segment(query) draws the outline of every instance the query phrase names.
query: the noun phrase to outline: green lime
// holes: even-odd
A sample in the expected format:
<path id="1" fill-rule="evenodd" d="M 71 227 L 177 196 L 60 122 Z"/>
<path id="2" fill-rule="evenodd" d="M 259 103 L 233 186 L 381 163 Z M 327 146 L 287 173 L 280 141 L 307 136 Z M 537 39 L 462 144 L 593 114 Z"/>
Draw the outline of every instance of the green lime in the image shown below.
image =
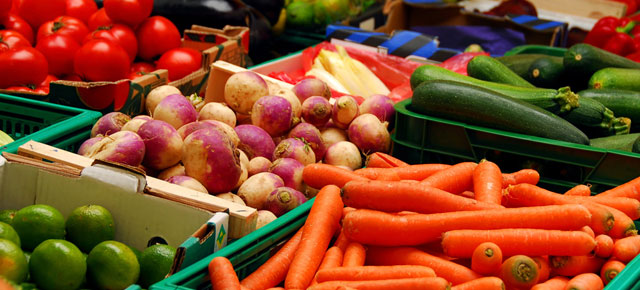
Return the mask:
<path id="1" fill-rule="evenodd" d="M 86 253 L 90 252 L 95 246 L 101 242 L 109 240 L 113 240 L 115 235 L 114 222 L 112 215 L 106 208 L 98 205 L 86 205 L 74 209 L 67 219 L 66 224 L 66 229 L 67 239 L 76 245 L 82 251 Z"/>
<path id="2" fill-rule="evenodd" d="M 10 225 L 17 211 L 18 210 L 12 209 L 7 209 L 5 210 L 1 210 L 0 213 L 0 222 L 4 222 Z"/>
<path id="3" fill-rule="evenodd" d="M 349 0 L 316 0 L 313 6 L 313 11 L 315 18 L 316 24 L 323 26 L 330 24 L 335 22 L 344 20 L 348 16 L 350 7 Z"/>
<path id="4" fill-rule="evenodd" d="M 23 249 L 30 251 L 34 250 L 42 242 L 49 239 L 64 239 L 65 235 L 65 223 L 64 218 L 58 210 L 50 206 L 41 204 L 38 204 L 25 207 L 19 210 L 16 214 L 11 224 L 18 234 L 22 244 Z"/>
<path id="5" fill-rule="evenodd" d="M 142 253 L 140 261 L 140 277 L 138 283 L 142 287 L 147 287 L 165 278 L 165 277 L 170 271 L 174 258 L 176 252 L 175 248 L 168 245 L 156 244 L 145 249 Z"/>
<path id="6" fill-rule="evenodd" d="M 16 244 L 9 240 L 0 238 L 0 276 L 3 276 L 9 280 L 16 283 L 21 283 L 26 279 L 28 271 L 28 264 L 22 250 Z"/>
<path id="7" fill-rule="evenodd" d="M 17 233 L 12 226 L 6 223 L 2 222 L 0 222 L 0 238 L 6 239 L 9 240 L 13 242 L 19 247 L 21 246 L 20 239 Z"/>
<path id="8" fill-rule="evenodd" d="M 139 261 L 140 261 L 142 253 L 141 251 L 131 246 L 127 245 L 135 254 L 138 260 Z"/>
<path id="9" fill-rule="evenodd" d="M 313 4 L 306 2 L 301 1 L 297 1 L 291 3 L 286 9 L 286 25 L 293 28 L 304 29 L 313 28 L 314 24 L 314 10 Z"/>
<path id="10" fill-rule="evenodd" d="M 20 284 L 21 290 L 38 290 L 37 285 L 33 283 L 29 283 L 25 282 Z"/>
<path id="11" fill-rule="evenodd" d="M 125 289 L 130 285 L 136 283 L 139 277 L 140 271 L 140 266 L 134 252 L 125 244 L 115 241 L 104 241 L 94 247 L 89 254 L 87 259 L 89 282 L 100 289 Z"/>
<path id="12" fill-rule="evenodd" d="M 29 268 L 32 280 L 37 284 L 39 288 L 46 290 L 69 289 L 67 290 L 78 289 L 86 273 L 87 267 L 81 252 L 75 245 L 68 241 L 57 239 L 49 239 L 38 245 L 32 253 L 29 264 Z"/>

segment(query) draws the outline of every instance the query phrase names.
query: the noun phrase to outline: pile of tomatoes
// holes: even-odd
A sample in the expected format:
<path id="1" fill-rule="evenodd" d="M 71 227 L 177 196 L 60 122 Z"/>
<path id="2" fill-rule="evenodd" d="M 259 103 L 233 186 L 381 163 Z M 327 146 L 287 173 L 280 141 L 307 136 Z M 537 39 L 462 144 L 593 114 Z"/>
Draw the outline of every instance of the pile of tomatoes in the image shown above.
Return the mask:
<path id="1" fill-rule="evenodd" d="M 169 73 L 169 80 L 178 80 L 201 67 L 202 55 L 200 51 L 181 47 L 181 36 L 176 26 L 167 18 L 160 16 L 150 16 L 153 8 L 153 0 L 104 0 L 102 9 L 92 0 L 0 0 L 0 89 L 48 94 L 49 90 L 49 82 L 60 79 L 76 81 L 116 81 L 129 78 L 133 79 L 158 69 L 167 69 Z"/>

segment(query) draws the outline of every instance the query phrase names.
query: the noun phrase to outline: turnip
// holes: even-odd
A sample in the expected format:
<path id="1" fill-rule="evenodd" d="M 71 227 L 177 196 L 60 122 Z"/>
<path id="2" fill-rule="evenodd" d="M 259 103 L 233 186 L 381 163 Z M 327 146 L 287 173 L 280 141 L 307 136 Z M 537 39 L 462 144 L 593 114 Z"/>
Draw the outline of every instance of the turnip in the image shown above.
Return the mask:
<path id="1" fill-rule="evenodd" d="M 387 122 L 391 125 L 394 120 L 395 114 L 394 102 L 388 96 L 377 94 L 375 94 L 363 101 L 359 108 L 361 114 L 369 113 L 374 115 L 382 122 Z"/>
<path id="2" fill-rule="evenodd" d="M 310 146 L 314 153 L 316 159 L 315 162 L 322 160 L 326 151 L 326 147 L 323 141 L 321 136 L 321 132 L 313 125 L 308 123 L 300 123 L 293 128 L 288 134 L 288 138 L 295 138 L 303 140 Z"/>
<path id="3" fill-rule="evenodd" d="M 281 89 L 276 91 L 274 95 L 276 95 L 284 98 L 288 100 L 291 105 L 292 109 L 292 113 L 294 117 L 293 121 L 294 125 L 298 123 L 300 120 L 301 115 L 302 111 L 302 107 L 301 102 L 298 98 L 291 90 L 285 89 Z"/>
<path id="4" fill-rule="evenodd" d="M 187 175 L 196 179 L 204 185 L 211 194 L 227 192 L 234 188 L 242 173 L 239 157 L 235 151 L 235 147 L 227 135 L 220 130 L 209 128 L 194 131 L 185 138 L 183 147 L 182 162 L 185 168 Z"/>
<path id="5" fill-rule="evenodd" d="M 105 137 L 102 135 L 98 135 L 96 136 L 91 138 L 84 141 L 80 146 L 77 152 L 77 154 L 84 156 L 86 156 L 92 146 L 96 143 L 103 139 Z"/>
<path id="6" fill-rule="evenodd" d="M 135 133 L 128 131 L 120 131 L 108 136 L 107 136 L 90 147 L 85 156 L 106 161 L 120 163 L 135 167 L 140 166 L 145 154 L 145 145 L 143 140 Z"/>
<path id="7" fill-rule="evenodd" d="M 328 148 L 323 161 L 327 164 L 343 167 L 352 170 L 354 170 L 362 167 L 362 158 L 359 150 L 356 145 L 350 142 L 346 141 L 341 141 L 332 145 Z"/>
<path id="8" fill-rule="evenodd" d="M 300 81 L 292 88 L 293 93 L 299 98 L 300 102 L 303 102 L 310 97 L 315 96 L 319 96 L 327 100 L 331 97 L 331 93 L 330 89 L 325 82 L 315 78 L 308 78 Z"/>
<path id="9" fill-rule="evenodd" d="M 250 161 L 247 156 L 242 150 L 238 149 L 235 150 L 237 151 L 240 161 L 241 165 L 248 169 L 249 165 L 249 161 Z"/>
<path id="10" fill-rule="evenodd" d="M 270 160 L 266 158 L 261 156 L 257 156 L 257 157 L 252 158 L 249 163 L 248 170 L 248 176 L 252 176 L 258 173 L 263 172 L 268 172 L 272 164 Z"/>
<path id="11" fill-rule="evenodd" d="M 173 176 L 166 180 L 168 182 L 189 188 L 200 192 L 207 193 L 208 193 L 207 189 L 198 181 L 192 177 L 180 175 L 176 175 L 178 176 Z"/>
<path id="12" fill-rule="evenodd" d="M 248 178 L 239 188 L 236 194 L 242 198 L 247 206 L 259 209 L 263 208 L 265 202 L 270 192 L 279 187 L 283 187 L 284 185 L 282 178 L 275 174 L 267 172 L 262 172 Z"/>
<path id="13" fill-rule="evenodd" d="M 256 230 L 277 219 L 277 218 L 274 214 L 267 210 L 258 210 L 257 213 L 258 215 L 256 225 Z"/>
<path id="14" fill-rule="evenodd" d="M 222 122 L 213 120 L 207 120 L 203 121 L 199 121 L 186 124 L 177 130 L 178 134 L 184 139 L 190 134 L 196 131 L 201 129 L 208 128 L 216 129 L 221 131 L 227 135 L 235 146 L 237 146 L 239 142 L 239 139 L 233 128 Z"/>
<path id="15" fill-rule="evenodd" d="M 332 145 L 338 142 L 343 141 L 348 141 L 348 135 L 346 131 L 345 130 L 333 127 L 328 127 L 321 131 L 321 135 L 322 139 L 325 143 L 325 145 L 327 148 Z"/>
<path id="16" fill-rule="evenodd" d="M 270 193 L 266 200 L 264 209 L 272 212 L 275 216 L 279 217 L 300 205 L 307 201 L 307 199 L 305 195 L 299 191 L 289 187 L 279 187 Z"/>
<path id="17" fill-rule="evenodd" d="M 237 147 L 242 150 L 248 157 L 250 159 L 260 156 L 264 157 L 270 160 L 272 156 L 275 145 L 270 135 L 263 129 L 257 126 L 251 125 L 239 125 L 234 129 L 240 141 Z"/>
<path id="18" fill-rule="evenodd" d="M 180 90 L 173 86 L 167 85 L 162 85 L 151 90 L 147 95 L 145 101 L 145 106 L 147 111 L 149 115 L 153 115 L 155 109 L 158 104 L 166 97 L 173 94 L 181 94 Z"/>
<path id="19" fill-rule="evenodd" d="M 285 186 L 301 191 L 304 189 L 302 174 L 303 173 L 304 165 L 298 161 L 294 159 L 290 158 L 281 158 L 274 161 L 272 165 L 269 169 L 269 172 L 273 173 L 281 177 L 284 182 Z"/>
<path id="20" fill-rule="evenodd" d="M 241 163 L 241 169 L 242 171 L 237 183 L 233 189 L 233 190 L 237 190 L 248 178 L 248 171 L 247 166 Z"/>
<path id="21" fill-rule="evenodd" d="M 185 166 L 180 163 L 177 164 L 166 169 L 160 172 L 157 177 L 160 179 L 165 180 L 173 176 L 182 175 L 186 175 L 185 168 L 183 167 Z"/>
<path id="22" fill-rule="evenodd" d="M 174 127 L 164 121 L 156 120 L 152 120 L 144 123 L 138 130 L 138 134 L 143 140 L 145 144 L 145 155 L 143 163 L 146 166 L 156 170 L 162 170 L 170 167 L 178 163 L 182 157 L 183 140 Z"/>
<path id="23" fill-rule="evenodd" d="M 349 127 L 348 132 L 349 139 L 363 152 L 367 154 L 377 152 L 381 152 L 385 153 L 389 151 L 390 143 L 390 135 L 387 129 L 388 123 L 386 122 L 382 123 L 377 117 L 372 114 L 363 114 L 354 119 Z"/>
<path id="24" fill-rule="evenodd" d="M 120 131 L 125 124 L 132 119 L 127 115 L 119 112 L 111 112 L 99 118 L 92 128 L 91 133 L 91 137 L 94 137 L 98 135 L 108 135 L 113 134 Z"/>
<path id="25" fill-rule="evenodd" d="M 256 101 L 253 106 L 251 113 L 252 124 L 261 128 L 262 128 L 273 137 L 282 135 L 291 128 L 294 122 L 294 117 L 292 113 L 292 108 L 291 103 L 284 98 L 283 97 L 270 95 L 271 96 L 265 96 Z"/>
<path id="26" fill-rule="evenodd" d="M 219 129 L 229 137 L 233 144 L 237 147 L 240 141 L 240 140 L 237 134 L 233 128 L 227 124 L 223 122 L 215 120 L 205 120 L 201 122 L 203 122 L 213 124 L 215 128 Z"/>
<path id="27" fill-rule="evenodd" d="M 317 127 L 323 127 L 330 120 L 332 113 L 332 107 L 328 100 L 322 97 L 316 96 L 312 96 L 304 101 L 302 104 L 302 117 L 304 121 L 313 125 Z"/>
<path id="28" fill-rule="evenodd" d="M 141 125 L 150 120 L 154 120 L 149 116 L 145 115 L 140 115 L 133 118 L 128 122 L 121 128 L 121 131 L 129 131 L 137 133 Z"/>
<path id="29" fill-rule="evenodd" d="M 236 126 L 236 116 L 235 112 L 224 103 L 210 102 L 203 106 L 199 113 L 198 119 L 199 121 L 206 120 L 215 120 L 223 122 L 227 124 L 232 127 L 232 128 Z"/>
<path id="30" fill-rule="evenodd" d="M 246 205 L 242 199 L 238 196 L 235 194 L 228 192 L 230 193 L 223 193 L 215 195 L 215 196 L 223 199 L 226 200 L 246 206 Z"/>
<path id="31" fill-rule="evenodd" d="M 313 151 L 309 145 L 302 141 L 298 139 L 292 138 L 287 138 L 279 143 L 276 147 L 273 153 L 273 160 L 281 158 L 291 158 L 295 159 L 304 165 L 315 163 L 316 159 Z"/>
<path id="32" fill-rule="evenodd" d="M 346 129 L 353 120 L 358 116 L 359 112 L 358 104 L 354 97 L 344 95 L 337 99 L 333 106 L 332 113 L 332 120 L 335 126 L 341 129 Z"/>
<path id="33" fill-rule="evenodd" d="M 152 116 L 156 120 L 162 120 L 172 125 L 176 129 L 177 129 L 186 124 L 193 122 L 197 120 L 198 114 L 196 110 L 190 102 L 183 96 L 179 94 L 173 94 L 168 96 L 167 96 L 156 106 Z"/>
<path id="34" fill-rule="evenodd" d="M 256 73 L 251 71 L 243 71 L 241 72 L 237 72 L 230 76 L 225 84 L 224 91 L 224 98 L 226 103 L 236 112 L 243 114 L 248 114 L 250 113 L 255 102 L 262 97 L 269 94 L 269 89 L 268 85 L 264 79 Z"/>

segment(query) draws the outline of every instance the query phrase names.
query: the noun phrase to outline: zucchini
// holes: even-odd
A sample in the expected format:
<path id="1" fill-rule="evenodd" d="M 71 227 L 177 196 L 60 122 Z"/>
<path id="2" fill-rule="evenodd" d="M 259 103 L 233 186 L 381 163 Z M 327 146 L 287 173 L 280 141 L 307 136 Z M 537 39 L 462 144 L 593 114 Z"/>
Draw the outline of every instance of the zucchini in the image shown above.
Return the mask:
<path id="1" fill-rule="evenodd" d="M 563 61 L 562 57 L 556 57 L 550 56 L 540 58 L 533 62 L 529 67 L 526 79 L 532 84 L 537 87 L 548 88 L 560 88 L 565 82 L 565 77 Z"/>
<path id="2" fill-rule="evenodd" d="M 525 88 L 485 81 L 462 75 L 434 65 L 422 65 L 413 72 L 410 78 L 411 87 L 414 89 L 422 82 L 432 80 L 448 80 L 461 82 L 486 88 L 500 93 L 529 103 L 549 111 L 555 114 L 563 114 L 579 106 L 578 99 L 578 95 L 572 92 L 568 87 L 564 87 L 557 90 L 553 89 L 533 88 Z"/>
<path id="3" fill-rule="evenodd" d="M 624 116 L 629 118 L 631 122 L 631 132 L 640 131 L 640 92 L 636 91 L 609 89 L 589 89 L 581 91 L 577 94 L 581 95 L 581 100 L 585 98 L 590 98 L 595 99 L 614 112 L 618 116 Z"/>
<path id="4" fill-rule="evenodd" d="M 534 88 L 534 86 L 512 71 L 499 61 L 489 56 L 483 55 L 477 55 L 467 64 L 467 72 L 469 76 L 482 80 L 499 83 L 507 84 L 522 87 Z"/>
<path id="5" fill-rule="evenodd" d="M 592 75 L 589 81 L 589 88 L 598 89 L 618 89 L 640 91 L 640 69 L 614 68 L 606 68 L 599 70 Z"/>
<path id="6" fill-rule="evenodd" d="M 585 83 L 595 72 L 601 69 L 609 67 L 640 69 L 640 63 L 634 61 L 588 44 L 582 43 L 571 46 L 565 53 L 563 61 L 565 68 L 573 77 L 583 79 Z"/>
<path id="7" fill-rule="evenodd" d="M 630 129 L 630 125 L 626 119 L 620 118 L 615 118 L 614 113 L 608 108 L 596 100 L 588 98 L 581 98 L 579 107 L 574 109 L 561 117 L 580 129 L 587 134 L 590 138 L 608 136 L 613 135 L 628 134 Z"/>
<path id="8" fill-rule="evenodd" d="M 417 112 L 429 115 L 486 127 L 530 135 L 581 144 L 588 144 L 589 140 L 583 132 L 565 120 L 547 111 L 523 101 L 512 98 L 495 91 L 475 85 L 453 81 L 440 80 L 422 82 L 414 91 L 411 108 Z"/>
<path id="9" fill-rule="evenodd" d="M 591 139 L 590 142 L 591 146 L 601 148 L 608 149 L 612 149 L 631 152 L 640 153 L 640 133 L 634 133 L 632 134 L 620 135 L 604 137 Z"/>
<path id="10" fill-rule="evenodd" d="M 496 59 L 502 63 L 511 70 L 518 75 L 526 79 L 527 72 L 532 63 L 539 58 L 545 57 L 548 55 L 540 54 L 517 54 L 513 55 L 497 57 Z"/>

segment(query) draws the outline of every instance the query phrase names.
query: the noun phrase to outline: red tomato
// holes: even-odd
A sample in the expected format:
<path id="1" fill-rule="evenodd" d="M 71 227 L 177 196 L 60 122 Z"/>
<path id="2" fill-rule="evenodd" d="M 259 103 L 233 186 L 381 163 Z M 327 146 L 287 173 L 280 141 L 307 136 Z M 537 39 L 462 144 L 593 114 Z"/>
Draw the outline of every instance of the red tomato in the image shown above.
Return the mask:
<path id="1" fill-rule="evenodd" d="M 3 67 L 0 71 L 0 88 L 4 88 L 12 86 L 16 86 L 34 84 L 40 84 L 47 76 L 48 65 L 45 56 L 33 47 L 20 47 L 18 48 L 13 48 L 0 54 L 0 67 Z"/>
<path id="2" fill-rule="evenodd" d="M 131 27 L 135 27 L 149 17 L 153 8 L 153 0 L 104 0 L 103 2 L 104 8 L 109 18 L 113 20 L 116 23 L 122 23 L 130 26 Z"/>
<path id="3" fill-rule="evenodd" d="M 34 93 L 35 91 L 35 90 L 27 86 L 10 86 L 12 87 L 5 88 L 5 90 L 19 92 L 25 92 Z"/>
<path id="4" fill-rule="evenodd" d="M 99 10 L 92 14 L 87 23 L 88 27 L 90 31 L 93 31 L 97 29 L 102 26 L 108 26 L 112 24 L 113 24 L 112 20 L 108 17 L 104 9 L 105 8 L 100 8 Z"/>
<path id="5" fill-rule="evenodd" d="M 11 9 L 13 4 L 12 0 L 0 0 L 0 18 L 3 18 L 7 16 Z"/>
<path id="6" fill-rule="evenodd" d="M 134 80 L 139 77 L 141 77 L 149 73 L 145 72 L 138 71 L 136 72 L 130 72 L 129 76 L 127 77 L 131 80 Z"/>
<path id="7" fill-rule="evenodd" d="M 168 71 L 170 80 L 178 80 L 199 69 L 202 65 L 202 55 L 200 51 L 189 48 L 175 48 L 164 53 L 159 60 L 157 64 L 157 69 L 167 69 Z"/>
<path id="8" fill-rule="evenodd" d="M 34 91 L 37 93 L 44 94 L 49 94 L 50 90 L 50 82 L 58 80 L 58 78 L 52 75 L 47 75 L 47 76 L 44 81 L 37 86 Z"/>
<path id="9" fill-rule="evenodd" d="M 30 47 L 31 45 L 21 34 L 15 31 L 11 30 L 0 30 L 0 53 L 4 52 L 12 48 L 19 47 Z"/>
<path id="10" fill-rule="evenodd" d="M 156 69 L 155 65 L 151 63 L 145 62 L 136 62 L 132 64 L 131 67 L 130 71 L 133 72 L 145 72 L 147 73 L 155 71 Z"/>
<path id="11" fill-rule="evenodd" d="M 46 58 L 48 62 L 48 72 L 53 75 L 60 76 L 70 74 L 74 72 L 74 60 L 76 52 L 80 49 L 80 45 L 75 40 L 69 36 L 61 34 L 53 34 L 38 40 L 36 47 Z"/>
<path id="12" fill-rule="evenodd" d="M 80 19 L 83 23 L 87 24 L 89 19 L 98 9 L 97 5 L 94 0 L 66 0 L 66 15 L 74 17 Z"/>
<path id="13" fill-rule="evenodd" d="M 84 81 L 81 77 L 74 73 L 74 74 L 65 75 L 65 76 L 61 78 L 61 79 L 65 80 L 78 82 L 82 82 Z"/>
<path id="14" fill-rule="evenodd" d="M 13 30 L 19 32 L 32 46 L 34 42 L 34 34 L 33 30 L 29 24 L 23 19 L 16 14 L 10 13 L 7 17 L 0 20 L 0 26 L 4 29 L 8 29 Z"/>
<path id="15" fill-rule="evenodd" d="M 17 8 L 18 14 L 28 22 L 35 31 L 37 29 L 46 22 L 54 19 L 65 14 L 66 4 L 66 0 L 20 0 Z"/>
<path id="16" fill-rule="evenodd" d="M 89 31 L 85 24 L 80 20 L 76 18 L 68 16 L 61 16 L 52 21 L 48 21 L 39 28 L 37 35 L 37 41 L 49 35 L 56 34 L 66 35 L 72 37 L 78 44 L 82 43 L 87 34 L 89 34 Z"/>
<path id="17" fill-rule="evenodd" d="M 125 25 L 119 24 L 112 24 L 114 25 L 100 27 L 85 38 L 84 43 L 92 39 L 104 39 L 115 42 L 124 48 L 129 56 L 131 63 L 134 60 L 137 54 L 138 46 L 137 40 L 135 36 L 135 33 L 132 29 Z"/>
<path id="18" fill-rule="evenodd" d="M 138 40 L 138 55 L 145 60 L 151 60 L 161 55 L 171 49 L 180 47 L 181 43 L 180 33 L 175 25 L 171 21 L 164 17 L 160 16 L 153 16 L 142 22 L 136 31 L 136 36 Z"/>
<path id="19" fill-rule="evenodd" d="M 94 39 L 84 44 L 77 52 L 75 56 L 74 63 L 75 73 L 88 81 L 115 81 L 127 78 L 130 67 L 129 57 L 124 49 L 117 44 L 103 39 Z"/>

